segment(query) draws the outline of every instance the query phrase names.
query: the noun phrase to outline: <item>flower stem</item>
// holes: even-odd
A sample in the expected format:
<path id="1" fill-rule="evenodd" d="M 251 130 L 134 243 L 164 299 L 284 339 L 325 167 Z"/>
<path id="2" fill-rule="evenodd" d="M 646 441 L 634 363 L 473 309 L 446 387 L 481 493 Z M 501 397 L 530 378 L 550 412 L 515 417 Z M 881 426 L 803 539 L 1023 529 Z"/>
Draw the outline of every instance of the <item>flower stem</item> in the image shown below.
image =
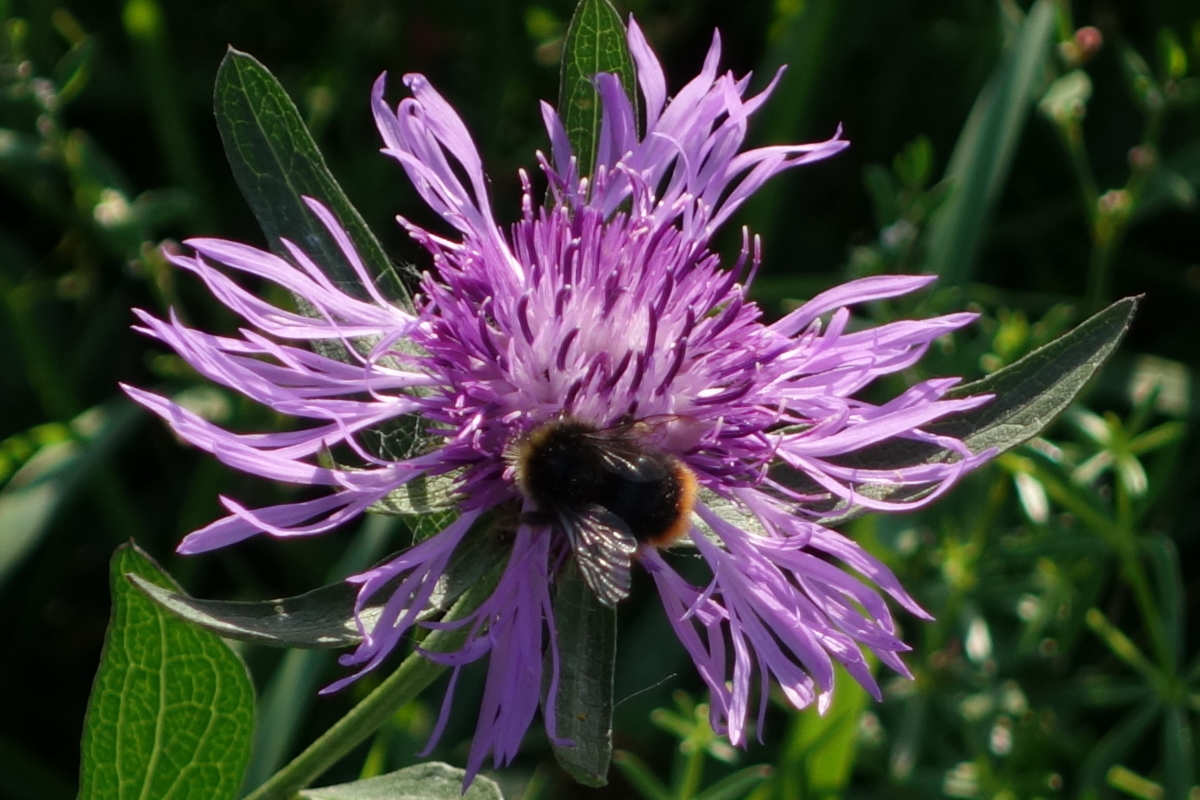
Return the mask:
<path id="1" fill-rule="evenodd" d="M 418 652 L 413 652 L 373 691 L 294 759 L 247 796 L 243 800 L 285 800 L 304 788 L 386 723 L 396 711 L 414 698 L 438 677 L 446 667 L 428 660 Z M 458 600 L 446 616 L 447 620 L 458 619 L 473 611 L 492 591 L 495 582 L 484 579 L 477 583 Z M 432 630 L 420 645 L 426 650 L 444 652 L 455 650 L 465 639 L 468 631 L 464 628 Z"/>

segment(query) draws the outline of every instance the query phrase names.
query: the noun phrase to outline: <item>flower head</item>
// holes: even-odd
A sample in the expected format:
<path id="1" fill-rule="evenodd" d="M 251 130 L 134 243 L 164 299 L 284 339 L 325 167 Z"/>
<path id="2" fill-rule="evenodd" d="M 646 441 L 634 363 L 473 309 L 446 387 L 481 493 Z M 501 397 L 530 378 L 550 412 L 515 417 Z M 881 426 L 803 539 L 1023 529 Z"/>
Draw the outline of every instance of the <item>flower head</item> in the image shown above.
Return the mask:
<path id="1" fill-rule="evenodd" d="M 927 380 L 881 406 L 855 398 L 870 381 L 913 365 L 934 339 L 973 320 L 969 313 L 850 331 L 848 306 L 917 291 L 930 277 L 894 276 L 860 279 L 826 292 L 768 325 L 744 290 L 759 263 L 759 244 L 745 233 L 738 263 L 724 269 L 709 247 L 713 232 L 768 178 L 788 168 L 830 156 L 847 146 L 838 134 L 826 142 L 741 150 L 749 118 L 772 90 L 747 97 L 749 79 L 718 73 L 719 39 L 715 37 L 701 72 L 668 102 L 662 70 L 635 23 L 627 34 L 645 107 L 644 133 L 617 77 L 596 77 L 604 117 L 591 177 L 582 179 L 557 112 L 542 106 L 554 158 L 539 157 L 550 199 L 539 205 L 526 175 L 521 219 L 507 228 L 496 222 L 480 157 L 460 117 L 420 74 L 403 78 L 411 94 L 394 109 L 384 103 L 384 77 L 375 86 L 372 108 L 388 154 L 399 161 L 418 193 L 454 231 L 447 236 L 400 221 L 433 258 L 415 311 L 403 311 L 377 292 L 337 220 L 316 201 L 308 205 L 338 242 L 370 296 L 360 300 L 340 292 L 300 248 L 287 242 L 288 259 L 222 240 L 191 240 L 195 255 L 174 258 L 251 326 L 233 337 L 215 336 L 140 313 L 146 332 L 172 346 L 201 373 L 286 415 L 313 421 L 297 431 L 261 435 L 231 434 L 160 397 L 130 387 L 129 394 L 168 420 L 182 437 L 238 469 L 278 480 L 330 488 L 316 499 L 253 510 L 223 498 L 229 515 L 186 537 L 179 550 L 195 554 L 263 533 L 284 537 L 323 533 L 362 513 L 419 476 L 454 475 L 460 495 L 455 521 L 392 560 L 349 579 L 360 587 L 360 604 L 383 602 L 382 612 L 344 663 L 359 669 L 336 687 L 379 665 L 414 625 L 454 624 L 468 632 L 461 650 L 428 656 L 455 669 L 490 654 L 486 684 L 467 774 L 477 771 L 490 751 L 497 765 L 510 761 L 538 706 L 545 652 L 551 653 L 548 704 L 553 707 L 558 668 L 551 590 L 562 566 L 573 558 L 601 601 L 612 604 L 628 594 L 630 566 L 640 564 L 654 579 L 670 622 L 711 690 L 713 727 L 744 743 L 753 688 L 774 678 L 795 707 L 829 703 L 836 661 L 878 697 L 862 648 L 907 675 L 890 610 L 869 581 L 914 615 L 926 616 L 882 563 L 820 521 L 830 508 L 851 503 L 883 510 L 927 502 L 984 459 L 958 441 L 924 431 L 928 423 L 986 402 L 986 398 L 944 399 L 955 380 Z M 456 549 L 468 534 L 496 512 L 506 514 L 507 563 L 492 595 L 464 620 L 435 624 L 422 618 Z M 947 459 L 884 471 L 853 466 L 843 457 L 897 437 L 945 450 Z M 363 443 L 366 433 L 407 415 L 420 415 L 432 444 L 409 458 L 381 458 Z M 275 281 L 315 310 L 309 317 L 272 307 L 242 289 L 214 264 Z M 674 570 L 661 548 L 677 542 L 695 547 L 712 571 L 705 585 L 692 585 Z M 883 484 L 926 489 L 920 500 L 891 501 L 863 488 Z M 357 467 L 320 466 L 317 457 L 336 445 L 358 454 Z M 342 342 L 356 360 L 345 364 L 303 346 L 316 341 Z M 445 723 L 453 682 L 434 736 Z"/>

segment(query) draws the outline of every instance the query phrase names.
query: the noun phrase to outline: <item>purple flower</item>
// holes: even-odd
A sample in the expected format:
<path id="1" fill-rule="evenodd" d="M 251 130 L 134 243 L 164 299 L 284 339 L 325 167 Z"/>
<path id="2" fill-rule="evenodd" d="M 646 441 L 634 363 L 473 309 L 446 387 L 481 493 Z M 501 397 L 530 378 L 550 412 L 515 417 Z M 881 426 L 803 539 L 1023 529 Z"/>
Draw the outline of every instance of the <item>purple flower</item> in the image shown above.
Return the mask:
<path id="1" fill-rule="evenodd" d="M 434 740 L 444 724 L 460 667 L 490 653 L 482 707 L 466 770 L 473 776 L 490 750 L 495 765 L 508 764 L 538 705 L 545 652 L 551 653 L 549 704 L 553 706 L 559 669 L 550 590 L 563 563 L 574 557 L 602 601 L 614 604 L 627 593 L 629 564 L 640 563 L 653 577 L 671 623 L 712 692 L 712 725 L 742 745 L 756 685 L 759 721 L 772 677 L 796 708 L 831 700 L 835 661 L 879 697 L 863 648 L 907 676 L 890 610 L 869 581 L 914 615 L 928 618 L 882 563 L 820 521 L 831 508 L 852 504 L 884 510 L 926 503 L 987 457 L 922 427 L 988 399 L 943 399 L 954 379 L 927 380 L 881 406 L 855 398 L 873 379 L 916 364 L 932 340 L 972 321 L 967 313 L 851 330 L 848 306 L 905 294 L 929 284 L 927 275 L 860 279 L 821 294 L 770 325 L 744 291 L 759 263 L 760 244 L 744 232 L 741 257 L 727 270 L 708 246 L 714 231 L 771 175 L 840 152 L 845 140 L 740 151 L 750 117 L 772 90 L 746 97 L 749 79 L 718 73 L 719 37 L 715 37 L 701 72 L 668 102 L 662 70 L 635 23 L 628 35 L 645 107 L 645 134 L 639 138 L 633 107 L 615 76 L 596 77 L 604 114 L 592 178 L 581 179 L 559 116 L 542 104 L 554 160 L 539 157 L 551 199 L 542 206 L 524 172 L 523 214 L 511 227 L 496 223 L 479 154 L 460 118 L 420 74 L 403 78 L 411 93 L 394 111 L 384 103 L 384 77 L 376 83 L 372 106 L 389 155 L 399 161 L 417 191 L 454 231 L 446 235 L 400 221 L 433 258 L 415 312 L 401 310 L 377 293 L 337 220 L 316 201 L 307 203 L 352 262 L 371 298 L 359 301 L 337 290 L 300 248 L 285 242 L 290 259 L 220 240 L 191 240 L 195 255 L 174 258 L 250 325 L 234 337 L 214 336 L 139 312 L 145 332 L 167 343 L 203 374 L 278 411 L 313 423 L 293 432 L 256 435 L 229 433 L 165 399 L 131 387 L 128 393 L 166 419 L 183 438 L 238 469 L 277 480 L 330 487 L 317 499 L 252 510 L 223 497 L 229 515 L 184 538 L 180 552 L 201 553 L 264 532 L 281 537 L 321 534 L 362 513 L 417 476 L 455 475 L 461 497 L 454 522 L 389 562 L 349 579 L 360 587 L 360 604 L 384 602 L 382 614 L 342 663 L 359 669 L 331 690 L 378 666 L 414 625 L 437 626 L 421 619 L 459 543 L 489 511 L 512 518 L 510 555 L 492 596 L 458 625 L 469 634 L 461 651 L 428 656 L 455 668 Z M 712 577 L 700 587 L 683 580 L 658 547 L 668 543 L 639 530 L 627 493 L 674 492 L 675 509 L 695 512 L 674 530 L 707 561 Z M 521 454 L 541 447 L 552 465 L 579 457 L 547 442 L 556 425 L 603 461 L 591 485 L 563 484 L 572 498 L 555 501 L 533 491 Z M 382 459 L 365 447 L 362 434 L 403 415 L 422 417 L 435 445 L 402 461 Z M 894 438 L 917 440 L 948 452 L 939 463 L 885 470 L 853 468 L 842 457 Z M 303 316 L 276 308 L 247 293 L 214 264 L 274 281 L 308 303 L 316 314 Z M 883 484 L 927 489 L 918 501 L 890 502 L 863 488 Z M 353 467 L 319 466 L 317 456 L 335 446 L 352 449 L 361 463 Z M 303 346 L 319 341 L 344 342 L 356 361 L 342 364 Z"/>

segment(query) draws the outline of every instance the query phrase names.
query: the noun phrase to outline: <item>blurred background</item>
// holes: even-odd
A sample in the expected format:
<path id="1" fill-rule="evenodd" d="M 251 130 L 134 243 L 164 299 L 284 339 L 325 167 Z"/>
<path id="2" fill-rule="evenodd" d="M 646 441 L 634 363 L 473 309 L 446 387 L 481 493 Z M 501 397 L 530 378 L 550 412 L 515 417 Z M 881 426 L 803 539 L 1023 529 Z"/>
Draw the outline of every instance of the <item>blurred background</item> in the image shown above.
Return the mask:
<path id="1" fill-rule="evenodd" d="M 1200 365 L 1200 246 L 1195 194 L 1200 178 L 1200 7 L 1192 0 L 1016 3 L 991 0 L 743 0 L 739 3 L 623 0 L 618 10 L 636 13 L 675 90 L 698 71 L 715 27 L 722 33 L 725 66 L 763 85 L 782 63 L 791 65 L 751 133 L 756 144 L 827 139 L 840 122 L 853 146 L 839 157 L 777 178 L 725 228 L 716 248 L 735 255 L 743 224 L 763 236 L 765 261 L 753 294 L 771 317 L 848 276 L 934 271 L 943 279 L 922 298 L 868 309 L 877 320 L 971 308 L 983 318 L 879 395 L 931 374 L 977 378 L 1008 364 L 1122 295 L 1145 294 L 1128 340 L 1083 400 L 1041 437 L 973 476 L 939 504 L 915 514 L 858 519 L 846 529 L 892 566 L 937 622 L 901 617 L 915 682 L 880 675 L 887 697 L 877 704 L 845 678 L 829 715 L 795 714 L 772 702 L 761 741 L 737 753 L 706 729 L 702 687 L 647 584 L 621 610 L 615 742 L 621 751 L 608 788 L 588 790 L 569 781 L 536 726 L 515 766 L 495 776 L 509 797 L 790 798 L 1198 797 L 1195 718 L 1200 709 L 1198 534 L 1194 377 Z M 0 798 L 68 799 L 76 794 L 79 732 L 108 617 L 108 557 L 131 537 L 196 596 L 252 600 L 296 594 L 338 578 L 408 543 L 404 526 L 382 518 L 311 542 L 259 540 L 187 560 L 172 553 L 181 536 L 219 516 L 218 493 L 258 507 L 296 496 L 294 490 L 237 474 L 183 445 L 118 392 L 118 381 L 153 388 L 236 430 L 275 430 L 287 422 L 197 377 L 178 358 L 130 330 L 132 307 L 177 312 L 204 330 L 230 330 L 236 321 L 191 280 L 170 270 L 157 247 L 206 234 L 266 245 L 227 167 L 212 113 L 212 81 L 228 45 L 256 55 L 288 88 L 341 184 L 396 262 L 428 266 L 392 219 L 397 214 L 432 223 L 397 164 L 381 157 L 367 103 L 372 80 L 386 69 L 395 102 L 402 73 L 424 72 L 465 118 L 484 157 L 501 218 L 518 216 L 518 168 L 533 169 L 545 141 L 536 101 L 556 99 L 561 38 L 574 6 L 572 0 L 383 0 L 108 3 L 0 0 L 0 652 Z M 314 693 L 342 674 L 332 655 L 243 648 L 263 703 L 248 785 L 256 785 L 370 690 L 370 678 L 334 697 Z M 331 783 L 414 763 L 441 701 L 440 683 L 326 777 Z M 460 681 L 454 717 L 432 757 L 462 765 L 483 677 L 477 671 Z"/>

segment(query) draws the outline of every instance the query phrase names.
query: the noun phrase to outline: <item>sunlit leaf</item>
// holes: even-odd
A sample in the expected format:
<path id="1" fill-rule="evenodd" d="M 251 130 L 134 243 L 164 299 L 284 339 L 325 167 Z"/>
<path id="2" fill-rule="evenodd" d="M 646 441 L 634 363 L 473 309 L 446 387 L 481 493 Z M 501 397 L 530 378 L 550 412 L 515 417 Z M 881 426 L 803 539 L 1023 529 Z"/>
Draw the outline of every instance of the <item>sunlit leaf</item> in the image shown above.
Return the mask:
<path id="1" fill-rule="evenodd" d="M 867 703 L 867 691 L 857 682 L 839 670 L 836 689 L 830 709 L 824 715 L 811 713 L 796 715 L 787 745 L 788 755 L 781 764 L 802 769 L 805 780 L 802 796 L 839 796 L 848 786 L 857 751 L 859 731 L 859 719 Z"/>
<path id="2" fill-rule="evenodd" d="M 1106 779 L 1109 786 L 1120 791 L 1124 796 L 1141 800 L 1162 800 L 1164 796 L 1162 785 L 1148 779 L 1121 765 L 1116 765 L 1109 769 Z M 1183 797 L 1183 793 L 1171 796 Z"/>
<path id="3" fill-rule="evenodd" d="M 368 604 L 356 613 L 357 586 L 341 581 L 296 596 L 259 601 L 226 601 L 195 598 L 133 576 L 130 580 L 158 605 L 193 624 L 226 638 L 272 646 L 311 649 L 333 648 L 357 645 L 362 639 L 359 623 L 369 630 L 373 627 L 390 595 L 391 583 L 382 586 Z M 478 526 L 458 547 L 429 600 L 429 611 L 444 611 L 473 584 L 505 558 L 504 542 L 487 526 Z"/>
<path id="4" fill-rule="evenodd" d="M 215 113 L 227 156 L 239 186 L 276 254 L 288 256 L 278 239 L 287 238 L 310 254 L 339 288 L 356 297 L 366 297 L 365 289 L 335 241 L 301 200 L 306 195 L 326 204 L 348 233 L 368 271 L 384 293 L 405 309 L 413 309 L 407 290 L 398 279 L 385 252 L 326 165 L 295 104 L 267 68 L 250 55 L 230 48 L 218 69 L 214 98 Z"/>
<path id="5" fill-rule="evenodd" d="M 315 648 L 345 647 L 359 643 L 362 637 L 355 624 L 354 606 L 357 595 L 355 587 L 342 581 L 297 596 L 263 601 L 222 601 L 193 598 L 181 592 L 170 590 L 132 575 L 130 581 L 157 605 L 184 620 L 226 638 L 282 647 Z M 379 614 L 379 606 L 365 608 L 361 613 L 363 623 L 370 626 Z"/>
<path id="6" fill-rule="evenodd" d="M 133 544 L 121 546 L 113 556 L 110 573 L 114 607 L 103 654 L 90 698 L 83 733 L 80 797 L 89 800 L 180 800 L 198 797 L 214 800 L 235 799 L 250 752 L 254 711 L 254 694 L 245 666 L 227 644 L 214 635 L 189 625 L 158 607 L 126 579 L 131 574 L 154 586 L 177 590 L 172 580 Z"/>
<path id="7" fill-rule="evenodd" d="M 947 397 L 958 398 L 990 393 L 996 399 L 979 409 L 930 426 L 932 431 L 959 437 L 976 453 L 994 447 L 1003 452 L 1028 440 L 1042 431 L 1074 400 L 1116 349 L 1131 324 L 1139 299 L 1133 297 L 1120 300 L 1094 315 L 1074 329 L 986 378 L 951 390 Z"/>
<path id="8" fill-rule="evenodd" d="M 400 516 L 422 516 L 455 508 L 461 499 L 458 474 L 444 474 L 433 476 L 419 476 L 398 487 L 383 498 L 370 506 L 367 510 L 375 513 L 390 514 Z"/>
<path id="9" fill-rule="evenodd" d="M 354 782 L 304 790 L 299 793 L 301 800 L 502 800 L 502 795 L 496 783 L 485 776 L 477 776 L 464 794 L 462 787 L 465 774 L 463 770 L 436 761 L 413 766 L 384 775 Z"/>
<path id="10" fill-rule="evenodd" d="M 974 454 L 993 448 L 1000 454 L 1036 436 L 1070 405 L 1117 347 L 1132 320 L 1139 298 L 1126 298 L 1097 313 L 1071 331 L 990 376 L 951 390 L 946 397 L 958 398 L 984 394 L 995 395 L 988 404 L 924 427 L 927 431 L 960 439 Z M 947 452 L 916 441 L 894 439 L 839 460 L 842 464 L 861 468 L 886 469 L 945 460 L 951 456 Z M 873 498 L 894 500 L 918 497 L 927 490 L 879 484 L 858 486 L 859 493 Z M 837 524 L 864 513 L 860 507 L 853 507 L 823 520 L 826 525 Z"/>
<path id="11" fill-rule="evenodd" d="M 580 175 L 590 175 L 594 166 L 601 121 L 601 107 L 593 78 L 599 73 L 612 73 L 618 75 L 634 106 L 636 119 L 637 103 L 633 62 L 626 42 L 624 26 L 619 15 L 608 0 L 583 0 L 577 6 L 566 35 L 563 55 L 558 110 L 577 161 Z"/>

